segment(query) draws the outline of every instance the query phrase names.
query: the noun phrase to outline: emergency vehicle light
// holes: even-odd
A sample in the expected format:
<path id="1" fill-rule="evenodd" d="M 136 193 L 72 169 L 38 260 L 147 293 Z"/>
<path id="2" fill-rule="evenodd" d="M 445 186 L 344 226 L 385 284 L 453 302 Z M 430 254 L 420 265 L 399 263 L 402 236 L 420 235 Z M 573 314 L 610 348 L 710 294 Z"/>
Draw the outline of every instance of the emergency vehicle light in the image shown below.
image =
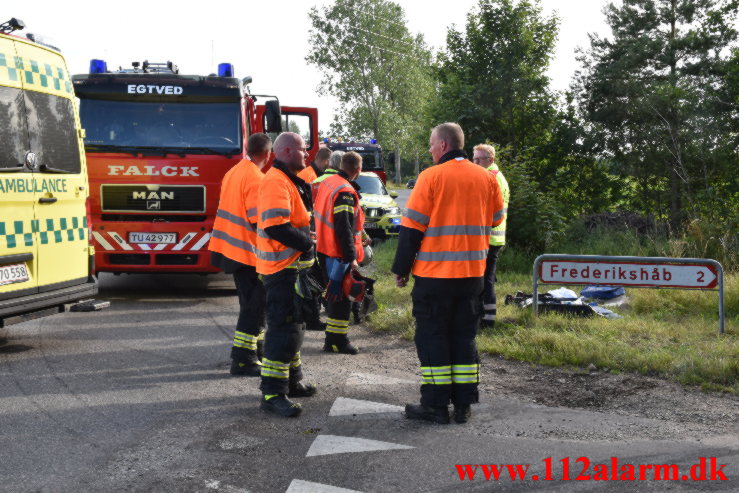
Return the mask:
<path id="1" fill-rule="evenodd" d="M 233 77 L 234 75 L 234 69 L 233 64 L 227 63 L 220 63 L 218 66 L 218 76 L 221 77 Z"/>
<path id="2" fill-rule="evenodd" d="M 6 34 L 11 33 L 17 30 L 21 30 L 25 28 L 25 24 L 22 20 L 15 18 L 11 18 L 10 20 L 4 23 L 0 24 L 0 33 Z"/>
<path id="3" fill-rule="evenodd" d="M 89 69 L 90 74 L 105 73 L 107 72 L 107 63 L 103 60 L 95 59 L 91 59 L 90 62 L 90 71 Z"/>
<path id="4" fill-rule="evenodd" d="M 324 138 L 323 142 L 325 143 L 329 143 L 329 139 L 328 138 Z"/>
<path id="5" fill-rule="evenodd" d="M 377 140 L 375 139 L 371 139 L 370 143 L 372 144 L 376 144 L 377 142 Z"/>

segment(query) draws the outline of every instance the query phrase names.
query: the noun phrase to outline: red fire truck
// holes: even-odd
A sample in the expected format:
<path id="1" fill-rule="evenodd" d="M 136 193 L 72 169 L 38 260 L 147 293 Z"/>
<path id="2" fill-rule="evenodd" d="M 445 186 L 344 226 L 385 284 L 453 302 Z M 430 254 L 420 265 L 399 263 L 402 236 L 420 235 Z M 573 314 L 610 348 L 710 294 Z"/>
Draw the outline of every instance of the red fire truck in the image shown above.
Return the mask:
<path id="1" fill-rule="evenodd" d="M 248 86 L 252 78 L 236 79 L 232 64 L 219 64 L 218 75 L 181 75 L 173 63 L 134 62 L 131 69 L 108 70 L 104 60 L 91 60 L 90 73 L 73 76 L 74 89 L 80 100 L 80 117 L 86 133 L 84 141 L 89 173 L 91 219 L 96 252 L 96 270 L 106 272 L 218 272 L 210 265 L 207 247 L 218 205 L 222 178 L 231 167 L 244 157 L 247 138 L 253 132 L 269 132 L 273 138 L 282 130 L 298 131 L 305 139 L 313 159 L 318 149 L 317 111 L 313 108 L 280 107 L 277 97 L 251 95 Z"/>

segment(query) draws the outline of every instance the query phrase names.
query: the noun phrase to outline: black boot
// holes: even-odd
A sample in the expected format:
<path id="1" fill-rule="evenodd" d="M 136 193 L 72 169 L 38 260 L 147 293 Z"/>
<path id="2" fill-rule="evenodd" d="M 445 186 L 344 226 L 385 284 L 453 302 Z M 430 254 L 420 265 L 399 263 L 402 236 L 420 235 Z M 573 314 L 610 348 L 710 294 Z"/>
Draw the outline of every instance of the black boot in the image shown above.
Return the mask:
<path id="1" fill-rule="evenodd" d="M 280 394 L 268 399 L 262 396 L 260 407 L 263 411 L 286 417 L 296 417 L 300 415 L 302 411 L 302 408 L 300 404 L 291 402 L 285 395 Z"/>
<path id="2" fill-rule="evenodd" d="M 230 374 L 234 376 L 261 376 L 261 366 L 256 351 L 240 348 L 235 348 L 232 351 L 232 362 L 230 370 Z"/>
<path id="3" fill-rule="evenodd" d="M 230 371 L 231 376 L 251 376 L 256 377 L 261 375 L 261 365 L 258 363 L 246 363 L 240 362 L 236 360 L 232 360 Z"/>
<path id="4" fill-rule="evenodd" d="M 405 408 L 405 416 L 409 419 L 415 419 L 428 421 L 440 424 L 449 424 L 450 420 L 449 415 L 449 411 L 446 406 L 438 407 L 427 406 L 423 404 L 407 404 Z"/>
<path id="5" fill-rule="evenodd" d="M 454 408 L 454 422 L 462 424 L 467 422 L 471 416 L 471 406 L 468 404 L 462 404 L 456 405 L 455 403 Z"/>
<path id="6" fill-rule="evenodd" d="M 341 340 L 334 340 L 332 341 L 327 337 L 326 341 L 323 348 L 324 352 L 354 355 L 359 354 L 359 349 L 355 346 L 345 337 Z"/>
<path id="7" fill-rule="evenodd" d="M 290 383 L 289 391 L 287 395 L 290 397 L 310 397 L 314 395 L 317 391 L 317 387 L 313 384 L 309 383 L 298 382 L 294 384 Z"/>

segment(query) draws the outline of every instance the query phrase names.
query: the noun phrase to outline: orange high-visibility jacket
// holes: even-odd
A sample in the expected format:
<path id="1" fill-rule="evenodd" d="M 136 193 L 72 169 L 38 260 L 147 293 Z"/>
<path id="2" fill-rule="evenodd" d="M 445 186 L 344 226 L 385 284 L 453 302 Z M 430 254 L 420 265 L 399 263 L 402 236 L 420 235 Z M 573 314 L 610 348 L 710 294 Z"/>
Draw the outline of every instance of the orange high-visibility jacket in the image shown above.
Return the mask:
<path id="1" fill-rule="evenodd" d="M 353 186 L 342 175 L 335 174 L 322 181 L 314 201 L 314 212 L 317 241 L 316 251 L 334 258 L 342 258 L 343 254 L 335 233 L 334 213 L 344 212 L 348 205 L 336 205 L 336 200 L 340 193 L 344 192 L 351 193 L 354 198 L 355 202 L 351 212 L 354 214 L 354 244 L 356 252 L 356 261 L 361 262 L 365 256 L 362 244 L 362 233 L 364 225 L 364 213 L 359 203 L 359 196 Z"/>
<path id="2" fill-rule="evenodd" d="M 265 231 L 268 227 L 288 223 L 293 227 L 309 233 L 310 215 L 303 203 L 297 188 L 284 172 L 272 166 L 266 174 L 259 189 L 258 208 L 257 255 L 256 269 L 259 274 L 272 274 L 291 266 L 300 256 L 302 252 L 287 246 L 269 237 Z"/>
<path id="3" fill-rule="evenodd" d="M 234 261 L 251 266 L 256 266 L 256 229 L 251 225 L 257 223 L 257 203 L 259 187 L 265 175 L 251 160 L 243 159 L 228 171 L 224 177 L 222 183 L 219 204 L 211 238 L 209 244 L 209 250 L 217 252 Z"/>
<path id="4" fill-rule="evenodd" d="M 489 246 L 488 242 L 492 227 L 498 225 L 505 217 L 502 195 L 497 181 L 490 172 L 466 159 L 459 157 L 429 168 L 421 173 L 407 203 L 407 210 L 400 225 L 421 231 L 424 236 L 413 266 L 412 273 L 417 276 L 432 278 L 466 278 L 483 276 Z"/>
<path id="5" fill-rule="evenodd" d="M 308 165 L 296 175 L 307 183 L 310 184 L 319 176 L 312 165 Z"/>

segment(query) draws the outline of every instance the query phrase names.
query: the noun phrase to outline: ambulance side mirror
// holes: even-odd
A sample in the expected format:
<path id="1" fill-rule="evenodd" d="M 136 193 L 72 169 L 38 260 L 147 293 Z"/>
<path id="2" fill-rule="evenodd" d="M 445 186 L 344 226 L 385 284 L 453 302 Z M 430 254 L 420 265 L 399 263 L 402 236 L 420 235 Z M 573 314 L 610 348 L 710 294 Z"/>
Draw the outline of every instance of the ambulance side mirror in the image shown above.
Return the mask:
<path id="1" fill-rule="evenodd" d="M 265 131 L 268 133 L 276 133 L 278 134 L 282 132 L 282 119 L 280 106 L 278 100 L 269 100 L 265 102 Z"/>

